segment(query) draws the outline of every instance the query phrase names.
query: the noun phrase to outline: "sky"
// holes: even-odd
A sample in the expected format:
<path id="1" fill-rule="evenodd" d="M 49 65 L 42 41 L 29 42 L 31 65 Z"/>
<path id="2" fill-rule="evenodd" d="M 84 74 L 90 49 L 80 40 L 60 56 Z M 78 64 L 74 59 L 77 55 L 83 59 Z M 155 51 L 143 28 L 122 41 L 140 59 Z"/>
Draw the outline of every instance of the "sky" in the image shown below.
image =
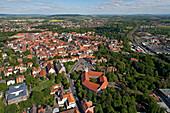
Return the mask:
<path id="1" fill-rule="evenodd" d="M 49 14 L 47 15 L 56 14 L 170 14 L 170 0 L 0 0 L 0 14 Z"/>

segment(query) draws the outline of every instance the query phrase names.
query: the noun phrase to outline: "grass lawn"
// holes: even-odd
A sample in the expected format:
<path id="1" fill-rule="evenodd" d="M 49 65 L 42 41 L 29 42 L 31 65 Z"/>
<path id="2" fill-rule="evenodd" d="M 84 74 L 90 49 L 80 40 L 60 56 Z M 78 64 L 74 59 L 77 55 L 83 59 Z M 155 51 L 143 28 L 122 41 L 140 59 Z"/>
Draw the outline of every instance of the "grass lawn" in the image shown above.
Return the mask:
<path id="1" fill-rule="evenodd" d="M 69 65 L 68 68 L 70 69 L 75 65 Z"/>
<path id="2" fill-rule="evenodd" d="M 134 27 L 130 26 L 125 28 L 128 30 L 134 29 L 132 28 Z"/>
<path id="3" fill-rule="evenodd" d="M 91 79 L 90 81 L 94 83 L 98 83 L 99 80 L 97 79 Z"/>
<path id="4" fill-rule="evenodd" d="M 46 80 L 41 82 L 40 81 L 39 85 L 33 88 L 33 91 L 39 91 L 43 89 L 51 86 L 55 84 L 55 82 L 54 81 Z"/>
<path id="5" fill-rule="evenodd" d="M 123 30 L 123 32 L 127 33 L 129 30 Z"/>

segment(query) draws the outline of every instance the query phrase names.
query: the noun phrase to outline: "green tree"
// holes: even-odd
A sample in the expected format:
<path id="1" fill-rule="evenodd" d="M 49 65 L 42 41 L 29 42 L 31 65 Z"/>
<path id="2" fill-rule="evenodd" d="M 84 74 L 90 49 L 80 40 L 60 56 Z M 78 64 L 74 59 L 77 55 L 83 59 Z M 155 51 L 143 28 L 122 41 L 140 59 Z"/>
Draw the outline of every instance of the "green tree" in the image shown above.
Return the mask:
<path id="1" fill-rule="evenodd" d="M 26 51 L 22 53 L 26 56 L 30 54 L 31 54 L 27 49 Z"/>
<path id="2" fill-rule="evenodd" d="M 37 58 L 35 57 L 34 56 L 32 60 L 33 64 L 36 64 L 37 62 Z"/>
<path id="3" fill-rule="evenodd" d="M 64 110 L 63 107 L 60 107 L 59 110 L 61 112 Z"/>
<path id="4" fill-rule="evenodd" d="M 19 104 L 19 110 L 21 113 L 24 109 L 25 108 L 31 107 L 32 103 L 30 99 L 28 99 L 25 101 L 19 102 L 18 106 Z"/>
<path id="5" fill-rule="evenodd" d="M 88 96 L 89 100 L 92 100 L 92 95 L 91 91 L 88 91 L 87 98 Z"/>
<path id="6" fill-rule="evenodd" d="M 122 108 L 121 111 L 121 113 L 128 113 L 128 111 L 124 108 Z"/>
<path id="7" fill-rule="evenodd" d="M 2 100 L 0 100 L 0 113 L 4 113 L 5 104 L 4 104 Z"/>
<path id="8" fill-rule="evenodd" d="M 3 71 L 1 71 L 2 80 L 3 79 L 5 79 L 5 75 Z"/>
<path id="9" fill-rule="evenodd" d="M 32 93 L 31 100 L 36 104 L 34 105 L 39 105 L 43 97 L 43 93 L 40 91 L 33 91 Z"/>
<path id="10" fill-rule="evenodd" d="M 72 75 L 71 73 L 73 79 L 76 80 L 78 79 L 80 75 L 78 74 L 76 74 L 75 70 L 73 73 L 72 71 Z"/>
<path id="11" fill-rule="evenodd" d="M 8 88 L 6 84 L 4 83 L 0 83 L 0 91 L 4 91 L 4 93 L 7 89 Z"/>
<path id="12" fill-rule="evenodd" d="M 108 106 L 107 109 L 107 113 L 114 113 L 115 112 L 113 107 L 112 106 Z"/>
<path id="13" fill-rule="evenodd" d="M 48 76 L 50 79 L 50 80 L 54 81 L 52 80 L 55 80 L 55 74 L 53 73 L 54 74 L 49 73 Z"/>
<path id="14" fill-rule="evenodd" d="M 17 113 L 18 109 L 17 110 L 17 105 L 15 104 L 11 104 L 7 106 L 6 106 L 4 111 L 6 112 L 4 113 Z"/>
<path id="15" fill-rule="evenodd" d="M 58 83 L 56 84 L 61 83 L 62 79 L 61 74 L 58 74 L 55 79 L 55 82 Z"/>
<path id="16" fill-rule="evenodd" d="M 43 92 L 45 97 L 50 95 L 51 88 L 50 90 L 49 86 L 48 88 L 45 88 Z"/>
<path id="17" fill-rule="evenodd" d="M 39 67 L 39 64 L 37 64 L 33 65 L 37 68 Z"/>
<path id="18" fill-rule="evenodd" d="M 136 106 L 131 104 L 130 104 L 128 109 L 129 113 L 137 113 Z"/>

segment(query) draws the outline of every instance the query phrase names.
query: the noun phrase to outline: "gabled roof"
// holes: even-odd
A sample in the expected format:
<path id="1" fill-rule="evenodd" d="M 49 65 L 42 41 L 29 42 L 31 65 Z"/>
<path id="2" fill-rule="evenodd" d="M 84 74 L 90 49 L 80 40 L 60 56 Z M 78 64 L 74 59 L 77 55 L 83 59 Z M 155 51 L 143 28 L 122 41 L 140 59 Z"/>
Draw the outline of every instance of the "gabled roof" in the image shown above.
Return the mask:
<path id="1" fill-rule="evenodd" d="M 61 84 L 56 84 L 52 86 L 51 85 L 51 90 L 50 94 L 53 93 L 57 92 L 57 91 L 62 89 L 61 86 Z"/>
<path id="2" fill-rule="evenodd" d="M 62 68 L 66 69 L 65 68 L 62 62 L 60 61 L 59 60 L 56 66 L 58 73 Z"/>
<path id="3" fill-rule="evenodd" d="M 27 63 L 27 65 L 34 65 L 32 64 L 34 63 L 31 62 Z"/>
<path id="4" fill-rule="evenodd" d="M 48 62 L 47 67 L 48 72 L 51 68 L 54 69 L 54 67 L 50 62 L 49 64 Z"/>
<path id="5" fill-rule="evenodd" d="M 82 82 L 83 85 L 89 89 L 96 92 L 97 90 L 100 86 L 99 84 L 94 83 L 87 80 L 86 80 Z"/>
<path id="6" fill-rule="evenodd" d="M 108 86 L 108 84 L 107 77 L 105 76 L 101 76 L 100 78 L 100 82 L 103 82 L 100 88 L 101 90 L 102 88 L 102 90 Z"/>
<path id="7" fill-rule="evenodd" d="M 70 103 L 75 102 L 74 98 L 72 93 L 70 93 L 68 94 L 62 95 L 62 98 L 68 98 L 68 102 Z"/>
<path id="8" fill-rule="evenodd" d="M 108 85 L 107 77 L 103 75 L 105 74 L 102 72 L 98 72 L 85 70 L 85 72 L 82 76 L 82 82 L 83 80 L 82 84 L 87 88 L 95 92 L 99 89 L 99 88 L 103 90 L 103 89 L 107 87 Z M 95 77 L 99 78 L 100 76 L 100 81 L 101 85 L 99 84 L 94 83 L 89 81 L 91 77 L 92 78 L 97 78 Z"/>
<path id="9" fill-rule="evenodd" d="M 83 105 L 83 107 L 85 110 L 93 105 L 92 101 L 87 101 L 89 102 L 84 102 Z"/>
<path id="10" fill-rule="evenodd" d="M 44 76 L 45 75 L 46 77 L 46 69 L 45 71 L 44 69 L 40 71 L 40 76 Z"/>
<path id="11" fill-rule="evenodd" d="M 24 79 L 24 75 L 19 75 L 21 76 L 18 76 L 17 75 L 16 80 L 20 78 Z"/>
<path id="12" fill-rule="evenodd" d="M 89 71 L 88 71 L 89 76 L 90 75 L 97 76 L 101 76 L 105 73 L 101 72 Z"/>
<path id="13" fill-rule="evenodd" d="M 22 67 L 25 65 L 22 63 L 20 63 L 19 66 Z"/>

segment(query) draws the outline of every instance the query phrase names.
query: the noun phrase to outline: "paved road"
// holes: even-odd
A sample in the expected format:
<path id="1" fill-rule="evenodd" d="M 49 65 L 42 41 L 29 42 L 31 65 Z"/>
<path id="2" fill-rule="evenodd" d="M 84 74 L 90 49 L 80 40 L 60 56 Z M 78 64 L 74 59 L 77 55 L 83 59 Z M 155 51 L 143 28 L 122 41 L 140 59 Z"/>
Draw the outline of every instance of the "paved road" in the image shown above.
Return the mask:
<path id="1" fill-rule="evenodd" d="M 170 103 L 166 100 L 168 99 L 166 99 L 161 95 L 158 93 L 156 93 L 159 98 L 160 96 L 160 98 L 164 103 L 165 106 L 164 107 L 168 109 L 168 112 L 170 112 Z"/>
<path id="2" fill-rule="evenodd" d="M 88 67 L 89 70 L 94 70 L 95 69 L 89 62 L 84 59 L 80 59 L 79 61 L 75 63 L 73 67 L 71 69 L 68 75 L 67 73 L 66 76 L 68 80 L 70 85 L 70 89 L 73 95 L 76 102 L 76 104 L 80 112 L 80 113 L 84 113 L 83 109 L 80 102 L 79 101 L 78 96 L 76 92 L 76 87 L 74 85 L 74 81 L 75 80 L 71 79 L 70 74 L 77 69 L 78 66 L 79 68 L 79 65 L 86 65 L 84 66 Z"/>
<path id="3" fill-rule="evenodd" d="M 69 81 L 71 93 L 72 93 L 74 98 L 76 102 L 76 104 L 80 112 L 80 113 L 84 113 L 83 109 L 80 102 L 79 101 L 78 96 L 76 92 L 76 87 L 74 85 L 74 81 L 69 77 L 71 76 L 67 74 L 66 76 Z"/>
<path id="4" fill-rule="evenodd" d="M 78 66 L 81 65 L 86 65 L 84 66 L 88 67 L 89 70 L 94 70 L 95 69 L 89 62 L 84 59 L 81 59 L 77 62 L 76 63 L 71 69 L 69 73 L 70 74 L 74 71 L 75 71 Z"/>

